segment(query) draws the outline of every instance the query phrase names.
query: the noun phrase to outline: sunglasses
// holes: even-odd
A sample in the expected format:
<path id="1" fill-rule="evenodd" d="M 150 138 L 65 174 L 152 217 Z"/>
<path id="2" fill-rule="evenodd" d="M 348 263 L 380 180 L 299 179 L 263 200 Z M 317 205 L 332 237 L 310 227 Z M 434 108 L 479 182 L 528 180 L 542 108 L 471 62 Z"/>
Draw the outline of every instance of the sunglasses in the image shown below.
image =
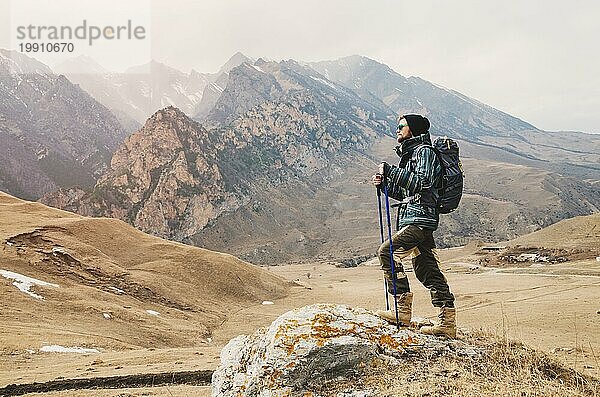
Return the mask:
<path id="1" fill-rule="evenodd" d="M 408 126 L 408 124 L 399 124 L 397 127 L 397 131 L 399 131 L 403 129 L 403 128 Z"/>

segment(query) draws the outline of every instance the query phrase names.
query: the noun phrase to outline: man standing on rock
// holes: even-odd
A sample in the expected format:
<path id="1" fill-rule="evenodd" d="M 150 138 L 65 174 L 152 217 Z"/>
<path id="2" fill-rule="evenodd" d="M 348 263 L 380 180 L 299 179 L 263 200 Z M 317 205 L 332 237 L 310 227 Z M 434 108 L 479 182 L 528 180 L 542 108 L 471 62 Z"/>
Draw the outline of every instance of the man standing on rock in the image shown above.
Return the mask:
<path id="1" fill-rule="evenodd" d="M 393 296 L 395 291 L 398 307 L 398 320 L 401 326 L 410 326 L 413 296 L 410 291 L 408 279 L 401 264 L 401 258 L 411 255 L 414 272 L 420 282 L 429 289 L 433 305 L 440 308 L 439 323 L 432 326 L 421 328 L 422 333 L 452 337 L 456 336 L 454 297 L 450 290 L 446 279 L 439 268 L 439 260 L 434 250 L 435 246 L 433 231 L 438 228 L 439 216 L 437 208 L 438 188 L 443 170 L 432 146 L 429 130 L 430 124 L 427 118 L 414 114 L 401 116 L 396 132 L 398 144 L 397 152 L 400 157 L 399 166 L 393 166 L 384 162 L 380 165 L 378 174 L 374 175 L 372 180 L 373 184 L 382 189 L 386 186 L 390 197 L 401 201 L 397 230 L 392 236 L 392 245 L 394 252 L 395 275 L 393 276 L 390 261 L 390 244 L 388 239 L 378 248 L 378 255 L 387 283 L 388 293 Z M 396 324 L 396 310 L 377 311 L 378 316 Z"/>

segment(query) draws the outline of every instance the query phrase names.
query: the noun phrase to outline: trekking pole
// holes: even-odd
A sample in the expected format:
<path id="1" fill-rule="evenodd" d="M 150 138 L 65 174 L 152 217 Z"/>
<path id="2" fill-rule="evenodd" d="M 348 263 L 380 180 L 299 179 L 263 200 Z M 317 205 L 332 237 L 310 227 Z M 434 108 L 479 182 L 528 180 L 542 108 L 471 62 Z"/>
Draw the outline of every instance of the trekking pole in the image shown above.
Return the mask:
<path id="1" fill-rule="evenodd" d="M 383 220 L 382 212 L 381 191 L 381 186 L 379 185 L 377 186 L 378 206 L 379 221 L 380 231 L 380 239 L 382 245 L 384 243 Z M 384 289 L 386 305 L 386 310 L 390 310 L 387 285 L 387 280 L 384 274 Z"/>
<path id="2" fill-rule="evenodd" d="M 393 251 L 391 224 L 389 200 L 387 185 L 384 180 L 384 188 L 386 208 L 386 212 L 388 231 L 388 235 L 390 247 L 390 263 L 392 274 L 392 280 L 394 296 L 394 301 L 396 321 L 398 332 L 400 328 L 398 313 L 397 295 L 396 284 L 396 278 Z"/>

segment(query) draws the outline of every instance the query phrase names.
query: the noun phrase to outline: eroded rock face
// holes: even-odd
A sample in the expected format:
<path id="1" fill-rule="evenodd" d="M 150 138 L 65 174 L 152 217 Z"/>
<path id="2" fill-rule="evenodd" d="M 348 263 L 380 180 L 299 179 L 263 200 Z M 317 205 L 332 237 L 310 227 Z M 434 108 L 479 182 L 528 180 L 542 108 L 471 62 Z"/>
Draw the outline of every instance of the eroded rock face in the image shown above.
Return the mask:
<path id="1" fill-rule="evenodd" d="M 225 188 L 214 143 L 210 142 L 207 131 L 176 108 L 168 107 L 155 113 L 140 130 L 128 137 L 113 155 L 109 170 L 100 178 L 92 191 L 88 193 L 75 189 L 59 191 L 45 197 L 41 202 L 90 216 L 107 216 L 122 219 L 144 231 L 161 237 L 182 240 L 188 236 L 198 232 L 224 211 L 233 210 L 240 205 L 236 195 Z"/>
<path id="2" fill-rule="evenodd" d="M 365 309 L 329 304 L 317 304 L 293 310 L 282 315 L 266 329 L 261 329 L 249 336 L 244 335 L 236 337 L 225 346 L 221 354 L 221 364 L 213 374 L 212 383 L 212 393 L 213 397 L 246 396 L 259 396 L 264 397 L 306 395 L 317 385 L 326 380 L 350 374 L 378 360 L 400 360 L 416 356 L 432 356 L 446 354 L 477 355 L 477 350 L 460 341 L 424 335 L 409 329 L 397 329 Z"/>

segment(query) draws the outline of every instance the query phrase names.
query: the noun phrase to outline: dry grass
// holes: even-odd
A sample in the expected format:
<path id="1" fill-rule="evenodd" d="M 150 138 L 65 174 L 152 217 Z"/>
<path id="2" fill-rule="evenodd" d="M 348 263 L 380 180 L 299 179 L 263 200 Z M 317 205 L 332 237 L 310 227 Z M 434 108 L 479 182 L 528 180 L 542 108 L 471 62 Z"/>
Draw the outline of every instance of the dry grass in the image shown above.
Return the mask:
<path id="1" fill-rule="evenodd" d="M 318 393 L 324 396 L 337 396 L 340 391 L 367 390 L 371 392 L 370 396 L 406 396 L 417 397 L 454 396 L 469 397 L 492 396 L 520 397 L 539 396 L 600 396 L 600 380 L 581 374 L 556 362 L 550 357 L 519 343 L 507 341 L 503 338 L 492 337 L 481 334 L 474 334 L 463 337 L 465 341 L 482 347 L 486 353 L 480 358 L 470 358 L 448 355 L 437 358 L 411 358 L 400 364 L 376 363 L 361 374 L 357 374 L 351 379 L 333 380 L 322 386 Z"/>
<path id="2" fill-rule="evenodd" d="M 24 201 L 0 192 L 0 268 L 59 285 L 55 288 L 35 287 L 44 300 L 36 300 L 18 290 L 8 279 L 0 276 L 0 362 L 4 355 L 21 354 L 27 357 L 26 349 L 37 349 L 44 344 L 58 344 L 62 346 L 82 346 L 113 350 L 152 348 L 182 348 L 210 342 L 211 333 L 229 316 L 242 308 L 283 297 L 288 293 L 289 283 L 284 279 L 232 256 L 165 240 L 144 233 L 117 219 L 89 218 L 51 208 L 38 203 Z M 153 310 L 161 315 L 151 315 L 146 310 Z"/>

